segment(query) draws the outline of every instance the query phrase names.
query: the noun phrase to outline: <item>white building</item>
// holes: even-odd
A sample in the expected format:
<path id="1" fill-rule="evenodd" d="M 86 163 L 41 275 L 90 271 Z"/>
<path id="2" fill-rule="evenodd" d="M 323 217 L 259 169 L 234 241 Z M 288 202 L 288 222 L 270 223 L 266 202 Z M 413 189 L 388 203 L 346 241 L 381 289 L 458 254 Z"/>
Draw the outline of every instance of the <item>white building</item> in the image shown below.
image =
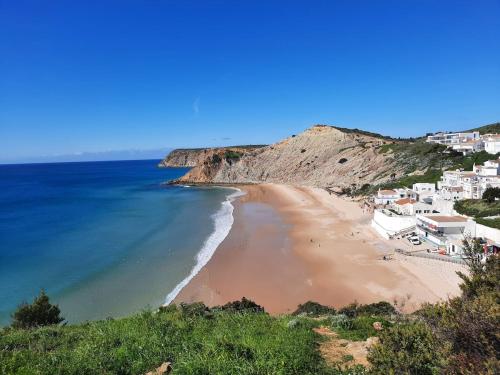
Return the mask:
<path id="1" fill-rule="evenodd" d="M 418 202 L 419 201 L 425 201 L 431 199 L 435 193 L 436 192 L 434 183 L 417 183 L 413 184 L 412 189 L 417 195 Z"/>
<path id="2" fill-rule="evenodd" d="M 427 137 L 427 143 L 436 143 L 446 145 L 451 147 L 454 145 L 456 145 L 470 141 L 480 141 L 480 136 L 479 132 L 475 131 L 475 132 L 450 133 L 438 133 L 431 135 Z"/>
<path id="3" fill-rule="evenodd" d="M 416 226 L 417 232 L 421 238 L 426 240 L 438 247 L 446 251 L 452 255 L 457 254 L 461 252 L 460 244 L 466 236 L 475 236 L 475 223 L 473 220 L 460 216 L 456 216 L 437 214 L 420 215 L 416 214 Z"/>
<path id="4" fill-rule="evenodd" d="M 484 176 L 496 176 L 500 175 L 500 159 L 496 159 L 498 160 L 489 160 L 485 162 L 482 166 L 480 165 L 475 165 L 474 163 L 473 170 L 477 175 Z"/>
<path id="5" fill-rule="evenodd" d="M 399 194 L 396 190 L 388 189 L 383 189 L 385 190 L 380 190 L 378 191 L 376 196 L 374 199 L 375 204 L 381 204 L 383 205 L 390 204 L 399 199 L 400 199 L 400 195 Z"/>
<path id="6" fill-rule="evenodd" d="M 391 204 L 400 199 L 405 198 L 417 199 L 417 193 L 410 189 L 406 188 L 398 188 L 394 189 L 385 189 L 379 190 L 374 198 L 374 203 L 381 205 L 387 205 Z"/>
<path id="7" fill-rule="evenodd" d="M 489 153 L 492 154 L 496 154 L 500 152 L 500 135 L 496 134 L 491 134 L 483 136 L 484 150 Z"/>
<path id="8" fill-rule="evenodd" d="M 462 141 L 458 143 L 454 144 L 451 145 L 451 148 L 455 151 L 460 152 L 466 155 L 483 150 L 484 149 L 484 145 L 483 141 L 479 139 L 477 140 L 473 139 L 475 140 L 470 140 Z"/>
<path id="9" fill-rule="evenodd" d="M 419 202 L 413 199 L 409 198 L 403 198 L 394 202 L 393 204 L 395 211 L 401 215 L 414 216 L 417 214 L 427 214 L 432 212 L 432 206 L 429 204 L 423 202 Z"/>

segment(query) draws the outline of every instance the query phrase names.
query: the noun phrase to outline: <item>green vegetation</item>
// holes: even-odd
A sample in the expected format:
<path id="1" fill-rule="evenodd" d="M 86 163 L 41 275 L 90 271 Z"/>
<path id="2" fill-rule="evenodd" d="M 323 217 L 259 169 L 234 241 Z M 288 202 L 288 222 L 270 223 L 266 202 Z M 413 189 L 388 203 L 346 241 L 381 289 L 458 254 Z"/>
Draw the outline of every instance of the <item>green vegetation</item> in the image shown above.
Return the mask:
<path id="1" fill-rule="evenodd" d="M 482 259 L 483 248 L 479 240 L 469 239 L 463 244 L 469 271 L 468 275 L 460 273 L 462 295 L 442 303 L 425 305 L 421 310 L 385 331 L 380 335 L 380 344 L 374 347 L 368 359 L 374 366 L 374 373 L 379 374 L 395 373 L 410 374 L 492 374 L 500 372 L 500 309 L 498 308 L 500 299 L 500 259 L 497 255 L 491 256 L 484 263 Z"/>
<path id="2" fill-rule="evenodd" d="M 379 189 L 387 189 L 405 187 L 410 187 L 415 183 L 435 183 L 439 181 L 444 170 L 452 170 L 459 169 L 472 171 L 474 164 L 482 164 L 486 161 L 498 158 L 500 154 L 494 155 L 488 153 L 484 151 L 477 152 L 466 156 L 452 150 L 447 150 L 446 146 L 432 143 L 427 143 L 424 138 L 419 138 L 413 141 L 398 142 L 394 141 L 378 147 L 378 153 L 393 153 L 396 161 L 404 171 L 404 176 L 400 178 L 396 179 L 394 174 L 389 176 L 387 172 L 380 174 L 375 178 L 386 177 L 390 177 L 390 181 L 377 185 L 364 186 L 351 192 L 352 195 L 365 195 L 372 194 Z"/>
<path id="3" fill-rule="evenodd" d="M 224 156 L 227 162 L 228 161 L 236 161 L 240 159 L 242 155 L 240 152 L 237 152 L 233 150 L 226 150 Z"/>
<path id="4" fill-rule="evenodd" d="M 483 218 L 475 218 L 476 223 L 489 227 L 497 229 L 500 229 L 500 218 L 487 219 Z"/>
<path id="5" fill-rule="evenodd" d="M 479 131 L 481 135 L 482 134 L 489 134 L 500 133 L 500 122 L 496 122 L 491 124 L 482 126 L 474 129 L 469 130 L 472 131 Z"/>
<path id="6" fill-rule="evenodd" d="M 355 317 L 364 315 L 375 316 L 373 315 L 384 316 L 389 316 L 397 314 L 395 307 L 391 304 L 385 301 L 380 301 L 380 302 L 369 304 L 359 304 L 355 302 L 340 309 L 338 313 L 344 314 L 349 317 Z"/>
<path id="7" fill-rule="evenodd" d="M 335 309 L 331 307 L 322 305 L 316 302 L 311 301 L 307 301 L 307 302 L 303 304 L 299 304 L 298 308 L 294 311 L 293 315 L 306 315 L 316 317 L 323 315 L 333 314 L 337 313 Z"/>
<path id="8" fill-rule="evenodd" d="M 376 321 L 382 323 L 382 327 L 388 328 L 392 324 L 381 316 L 360 315 L 354 318 L 349 318 L 339 323 L 339 320 L 333 319 L 332 323 L 332 329 L 338 333 L 340 338 L 353 341 L 363 341 L 370 337 L 378 336 L 378 332 L 373 325 Z"/>
<path id="9" fill-rule="evenodd" d="M 489 203 L 493 203 L 496 199 L 500 199 L 500 188 L 496 187 L 495 188 L 489 187 L 491 188 L 488 188 L 484 191 L 482 199 Z"/>
<path id="10" fill-rule="evenodd" d="M 318 337 L 312 330 L 314 322 L 305 320 L 293 327 L 287 326 L 292 317 L 274 318 L 263 312 L 238 311 L 219 309 L 211 310 L 201 304 L 172 306 L 161 309 L 158 313 L 146 312 L 124 319 L 111 319 L 76 325 L 46 327 L 28 330 L 7 328 L 0 334 L 0 374 L 140 374 L 154 369 L 164 362 L 172 362 L 175 374 L 312 374 L 327 373 L 327 368 L 316 347 Z"/>
<path id="11" fill-rule="evenodd" d="M 441 369 L 445 366 L 445 360 L 441 350 L 439 349 L 442 345 L 433 334 L 430 328 L 422 322 L 409 322 L 409 323 L 396 325 L 390 329 L 382 332 L 380 337 L 381 345 L 376 345 L 370 353 L 368 358 L 370 362 L 374 367 L 373 373 L 382 375 L 389 374 L 413 374 L 426 375 L 439 374 Z"/>
<path id="12" fill-rule="evenodd" d="M 60 310 L 58 306 L 51 304 L 48 297 L 42 289 L 39 295 L 34 300 L 32 304 L 22 303 L 18 308 L 13 315 L 13 319 L 12 326 L 15 328 L 23 328 L 23 329 L 39 327 L 51 325 L 56 325 L 64 321 L 64 318 L 60 316 Z"/>
<path id="13" fill-rule="evenodd" d="M 480 218 L 491 216 L 495 216 L 500 215 L 500 200 L 491 202 L 491 203 L 486 200 L 482 199 L 463 199 L 465 200 L 456 201 L 454 205 L 454 209 L 459 213 L 465 215 Z"/>
<path id="14" fill-rule="evenodd" d="M 461 168 L 464 170 L 472 171 L 474 164 L 479 165 L 489 160 L 494 160 L 498 158 L 500 154 L 493 155 L 488 153 L 485 151 L 481 151 L 457 159 L 457 163 L 453 169 Z"/>
<path id="15" fill-rule="evenodd" d="M 174 374 L 469 374 L 500 374 L 500 257 L 495 255 L 484 261 L 482 244 L 478 240 L 470 239 L 463 244 L 469 272 L 460 274 L 462 295 L 444 302 L 424 305 L 419 311 L 408 315 L 398 313 L 392 304 L 384 302 L 362 305 L 354 303 L 338 310 L 309 301 L 299 306 L 295 314 L 274 317 L 265 313 L 262 307 L 247 299 L 212 308 L 201 303 L 173 305 L 161 308 L 156 313 L 148 311 L 126 318 L 105 320 L 73 325 L 59 325 L 60 319 L 55 319 L 52 325 L 30 324 L 23 328 L 13 321 L 13 325 L 0 331 L 0 374 L 142 374 L 156 368 L 165 362 L 171 362 Z M 353 341 L 363 340 L 379 335 L 379 343 L 371 347 L 368 356 L 371 367 L 367 369 L 355 364 L 353 353 L 342 352 L 338 363 L 328 365 L 318 347 L 327 341 L 342 339 Z M 320 326 L 333 331 L 338 335 L 322 336 L 313 329 Z M 43 306 L 51 306 L 47 298 L 42 296 Z M 40 305 L 40 296 L 31 306 Z M 36 311 L 52 310 L 44 308 Z"/>

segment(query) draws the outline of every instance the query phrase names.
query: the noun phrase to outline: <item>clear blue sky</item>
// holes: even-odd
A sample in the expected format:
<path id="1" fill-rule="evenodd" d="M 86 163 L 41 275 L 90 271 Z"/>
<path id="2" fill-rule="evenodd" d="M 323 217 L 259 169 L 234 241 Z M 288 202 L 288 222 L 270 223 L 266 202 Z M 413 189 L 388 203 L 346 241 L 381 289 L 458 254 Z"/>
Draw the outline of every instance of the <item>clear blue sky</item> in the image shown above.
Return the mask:
<path id="1" fill-rule="evenodd" d="M 464 129 L 500 120 L 500 1 L 393 0 L 298 1 L 124 0 L 48 1 L 0 0 L 0 161 L 20 159 L 27 156 L 129 149 L 149 149 L 273 142 L 316 123 L 334 124 L 365 129 L 395 136 L 410 136 L 438 130 Z"/>

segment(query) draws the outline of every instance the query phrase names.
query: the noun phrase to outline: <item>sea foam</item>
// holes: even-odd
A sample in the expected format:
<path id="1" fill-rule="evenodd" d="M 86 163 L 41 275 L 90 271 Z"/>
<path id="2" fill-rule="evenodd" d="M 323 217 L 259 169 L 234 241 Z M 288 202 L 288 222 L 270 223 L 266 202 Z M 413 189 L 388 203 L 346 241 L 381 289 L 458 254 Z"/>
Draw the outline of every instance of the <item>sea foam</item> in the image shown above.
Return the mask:
<path id="1" fill-rule="evenodd" d="M 196 263 L 187 277 L 182 280 L 166 297 L 164 305 L 167 305 L 171 303 L 185 286 L 189 283 L 208 262 L 215 252 L 217 248 L 227 236 L 229 233 L 234 221 L 233 213 L 234 207 L 231 203 L 238 197 L 245 194 L 240 190 L 235 188 L 230 188 L 238 191 L 227 196 L 225 201 L 222 202 L 220 209 L 211 217 L 214 221 L 214 230 L 205 241 L 200 251 L 196 257 Z"/>

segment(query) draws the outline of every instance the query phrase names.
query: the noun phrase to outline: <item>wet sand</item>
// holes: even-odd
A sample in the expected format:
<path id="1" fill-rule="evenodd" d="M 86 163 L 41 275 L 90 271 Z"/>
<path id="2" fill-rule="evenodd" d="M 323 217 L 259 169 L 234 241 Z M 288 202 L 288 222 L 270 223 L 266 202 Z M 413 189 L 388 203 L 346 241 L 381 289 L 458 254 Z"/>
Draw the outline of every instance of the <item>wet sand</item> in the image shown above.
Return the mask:
<path id="1" fill-rule="evenodd" d="M 396 300 L 404 304 L 403 310 L 410 311 L 419 307 L 422 302 L 433 302 L 459 293 L 458 278 L 454 273 L 460 266 L 452 264 L 440 265 L 440 274 L 436 274 L 436 265 L 423 262 L 409 262 L 398 257 L 386 262 L 381 257 L 394 251 L 390 243 L 379 238 L 370 227 L 371 214 L 363 212 L 358 203 L 344 200 L 329 194 L 324 190 L 312 188 L 299 188 L 282 185 L 264 184 L 240 187 L 247 194 L 234 203 L 234 224 L 228 236 L 205 267 L 178 295 L 174 302 L 188 302 L 201 301 L 210 306 L 222 304 L 245 296 L 264 306 L 271 313 L 281 313 L 293 311 L 298 304 L 311 300 L 338 307 L 357 301 L 363 304 L 383 300 L 391 302 Z"/>

